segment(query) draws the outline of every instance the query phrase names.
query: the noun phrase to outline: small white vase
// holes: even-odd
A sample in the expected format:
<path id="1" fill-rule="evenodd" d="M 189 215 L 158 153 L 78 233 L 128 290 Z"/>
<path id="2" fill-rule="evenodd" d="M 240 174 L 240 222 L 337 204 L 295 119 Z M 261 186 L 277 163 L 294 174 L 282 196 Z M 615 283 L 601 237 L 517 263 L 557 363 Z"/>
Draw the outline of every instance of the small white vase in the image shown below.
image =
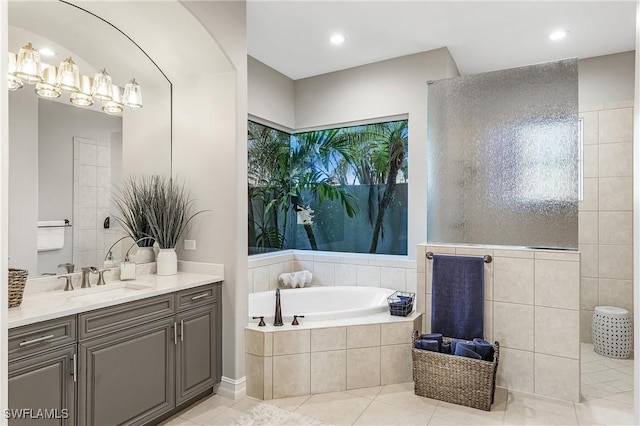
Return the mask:
<path id="1" fill-rule="evenodd" d="M 155 254 L 153 250 L 153 247 L 138 247 L 138 250 L 135 257 L 135 264 L 149 263 L 154 261 L 155 259 Z"/>
<path id="2" fill-rule="evenodd" d="M 177 274 L 177 255 L 174 248 L 170 248 L 168 249 L 160 249 L 156 259 L 157 265 L 157 275 L 173 275 Z"/>

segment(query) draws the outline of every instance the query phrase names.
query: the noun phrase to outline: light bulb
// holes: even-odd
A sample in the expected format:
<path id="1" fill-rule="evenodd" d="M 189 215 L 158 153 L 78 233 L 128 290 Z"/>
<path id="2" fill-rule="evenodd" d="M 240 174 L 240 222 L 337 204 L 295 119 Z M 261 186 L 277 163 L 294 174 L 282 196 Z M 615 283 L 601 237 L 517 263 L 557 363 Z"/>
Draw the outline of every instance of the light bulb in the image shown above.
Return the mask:
<path id="1" fill-rule="evenodd" d="M 103 102 L 112 100 L 112 82 L 111 78 L 104 68 L 100 72 L 96 73 L 93 82 L 91 95 L 96 99 Z"/>
<path id="2" fill-rule="evenodd" d="M 36 84 L 35 92 L 41 97 L 54 99 L 60 97 L 62 93 L 61 88 L 57 84 L 57 78 L 56 67 L 48 65 L 44 65 L 42 73 L 43 73 L 43 81 Z"/>
<path id="3" fill-rule="evenodd" d="M 62 63 L 61 61 L 58 71 L 57 82 L 60 88 L 73 92 L 77 92 L 80 88 L 79 68 L 73 61 L 71 57 L 67 57 Z"/>
<path id="4" fill-rule="evenodd" d="M 33 47 L 31 43 L 29 43 L 20 49 L 17 58 L 15 75 L 30 84 L 33 84 L 42 81 L 41 66 L 40 55 Z"/>
<path id="5" fill-rule="evenodd" d="M 142 100 L 141 89 L 140 85 L 136 82 L 134 78 L 127 83 L 125 87 L 123 101 L 123 105 L 131 109 L 135 109 L 142 108 Z"/>

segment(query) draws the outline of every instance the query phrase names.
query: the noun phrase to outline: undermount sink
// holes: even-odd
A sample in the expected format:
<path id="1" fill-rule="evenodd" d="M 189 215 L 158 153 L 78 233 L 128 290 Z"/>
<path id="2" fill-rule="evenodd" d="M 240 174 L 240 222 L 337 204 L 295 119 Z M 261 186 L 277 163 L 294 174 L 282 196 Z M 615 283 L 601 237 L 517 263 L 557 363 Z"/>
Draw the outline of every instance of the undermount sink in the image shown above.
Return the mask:
<path id="1" fill-rule="evenodd" d="M 104 286 L 87 289 L 78 289 L 74 291 L 82 294 L 76 294 L 68 296 L 68 301 L 94 303 L 103 301 L 116 299 L 138 293 L 141 290 L 148 289 L 151 287 L 137 284 L 128 284 L 121 284 L 116 286 L 108 284 Z"/>

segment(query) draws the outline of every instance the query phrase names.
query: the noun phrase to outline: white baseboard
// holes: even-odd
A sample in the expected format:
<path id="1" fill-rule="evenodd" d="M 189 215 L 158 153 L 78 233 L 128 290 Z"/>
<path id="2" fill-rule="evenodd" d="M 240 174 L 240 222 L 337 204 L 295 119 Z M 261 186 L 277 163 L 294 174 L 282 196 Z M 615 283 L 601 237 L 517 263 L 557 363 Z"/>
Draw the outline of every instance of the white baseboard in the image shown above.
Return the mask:
<path id="1" fill-rule="evenodd" d="M 244 376 L 237 380 L 229 378 L 223 376 L 217 390 L 217 394 L 226 397 L 238 400 L 246 396 L 246 377 Z"/>

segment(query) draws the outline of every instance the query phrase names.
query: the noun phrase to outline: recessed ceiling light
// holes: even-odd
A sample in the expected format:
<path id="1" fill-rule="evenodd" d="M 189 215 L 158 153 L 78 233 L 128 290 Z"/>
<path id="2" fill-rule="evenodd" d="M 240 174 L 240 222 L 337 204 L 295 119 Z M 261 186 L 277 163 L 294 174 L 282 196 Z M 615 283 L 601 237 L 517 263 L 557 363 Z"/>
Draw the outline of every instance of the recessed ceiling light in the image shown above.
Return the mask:
<path id="1" fill-rule="evenodd" d="M 553 41 L 564 39 L 569 33 L 569 31 L 565 30 L 558 30 L 551 33 L 548 38 L 551 40 L 555 40 Z"/>
<path id="2" fill-rule="evenodd" d="M 45 48 L 47 47 L 39 49 L 39 53 L 43 56 L 47 57 L 51 57 L 56 55 L 56 52 L 49 48 Z"/>
<path id="3" fill-rule="evenodd" d="M 337 33 L 333 35 L 329 39 L 331 43 L 337 45 L 341 44 L 345 41 L 345 37 L 341 34 Z"/>

